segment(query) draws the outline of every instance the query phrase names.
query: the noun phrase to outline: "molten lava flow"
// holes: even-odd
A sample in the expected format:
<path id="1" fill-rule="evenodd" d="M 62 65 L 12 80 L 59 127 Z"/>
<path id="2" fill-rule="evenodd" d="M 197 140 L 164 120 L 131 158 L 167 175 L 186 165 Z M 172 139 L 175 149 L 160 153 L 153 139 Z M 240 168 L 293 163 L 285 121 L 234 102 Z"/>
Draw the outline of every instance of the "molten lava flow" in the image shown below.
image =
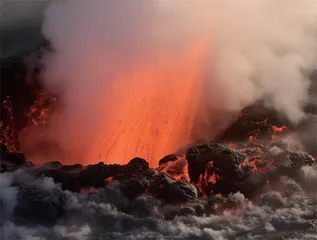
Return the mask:
<path id="1" fill-rule="evenodd" d="M 264 160 L 260 158 L 255 157 L 253 158 L 247 159 L 243 161 L 240 165 L 240 170 L 248 166 L 252 168 L 252 172 L 262 172 L 262 173 L 266 172 L 268 163 L 264 161 Z"/>
<path id="2" fill-rule="evenodd" d="M 8 150 L 16 152 L 20 151 L 20 147 L 22 148 L 24 147 L 20 146 L 21 134 L 25 132 L 29 129 L 35 126 L 44 126 L 46 123 L 49 114 L 53 107 L 56 103 L 56 98 L 50 94 L 44 92 L 40 92 L 37 96 L 34 102 L 26 112 L 26 117 L 27 117 L 25 125 L 19 129 L 16 128 L 16 123 L 13 114 L 13 109 L 10 95 L 3 102 L 1 108 L 3 112 L 4 121 L 0 123 L 0 142 L 7 146 Z M 38 151 L 42 149 L 37 149 L 34 151 Z"/>
<path id="3" fill-rule="evenodd" d="M 247 141 L 252 142 L 259 140 L 259 136 L 261 135 L 265 135 L 269 134 L 271 138 L 271 140 L 274 140 L 279 138 L 290 130 L 285 126 L 280 127 L 270 124 L 268 121 L 268 117 L 261 121 L 256 121 L 247 119 L 249 117 L 246 113 L 242 122 L 245 126 L 252 126 L 251 130 L 246 134 L 247 140 Z"/>
<path id="4" fill-rule="evenodd" d="M 114 177 L 109 177 L 105 179 L 105 184 L 109 184 L 113 181 Z"/>
<path id="5" fill-rule="evenodd" d="M 273 138 L 271 139 L 278 139 L 280 136 L 279 137 L 278 133 L 286 132 L 284 131 L 289 129 L 285 126 L 279 127 L 273 125 L 272 124 L 271 129 L 273 132 L 271 137 Z"/>
<path id="6" fill-rule="evenodd" d="M 194 183 L 198 188 L 203 195 L 201 196 L 207 199 L 209 195 L 212 191 L 213 185 L 215 185 L 220 178 L 221 180 L 221 176 L 220 176 L 215 172 L 209 170 L 213 169 L 213 161 L 207 163 L 205 172 L 199 176 L 199 177 L 198 181 Z"/>
<path id="7" fill-rule="evenodd" d="M 214 184 L 217 182 L 217 178 L 218 178 L 217 174 L 213 173 L 210 177 L 209 175 L 208 181 L 209 183 Z"/>
<path id="8" fill-rule="evenodd" d="M 93 191 L 95 189 L 91 187 L 83 187 L 81 188 L 80 189 L 80 193 L 82 194 L 86 194 Z"/>
<path id="9" fill-rule="evenodd" d="M 192 127 L 196 112 L 197 103 L 200 91 L 202 80 L 200 75 L 202 71 L 201 61 L 204 55 L 204 45 L 200 41 L 187 47 L 181 54 L 161 53 L 156 54 L 155 61 L 136 61 L 131 73 L 124 75 L 118 76 L 114 82 L 112 88 L 111 98 L 105 100 L 105 110 L 109 113 L 99 134 L 92 149 L 93 156 L 90 151 L 87 157 L 88 161 L 97 161 L 98 158 L 106 163 L 118 163 L 123 164 L 136 156 L 147 159 L 152 167 L 156 167 L 159 159 L 165 155 L 175 152 L 181 146 L 188 143 L 190 136 Z"/>
<path id="10" fill-rule="evenodd" d="M 161 165 L 157 170 L 163 173 L 164 173 L 175 180 L 185 179 L 185 180 L 189 182 L 190 180 L 188 173 L 188 164 L 186 159 L 182 157 L 180 157 L 175 161 L 171 161 Z"/>
<path id="11" fill-rule="evenodd" d="M 48 115 L 53 106 L 55 105 L 57 98 L 47 93 L 43 92 L 41 92 L 37 97 L 30 108 L 27 113 L 27 116 L 31 122 L 35 125 L 45 125 L 48 117 Z"/>
<path id="12" fill-rule="evenodd" d="M 248 140 L 249 142 L 253 142 L 257 140 L 258 135 L 260 134 L 260 130 L 258 129 L 255 130 L 257 131 L 252 131 L 251 135 L 249 135 Z"/>

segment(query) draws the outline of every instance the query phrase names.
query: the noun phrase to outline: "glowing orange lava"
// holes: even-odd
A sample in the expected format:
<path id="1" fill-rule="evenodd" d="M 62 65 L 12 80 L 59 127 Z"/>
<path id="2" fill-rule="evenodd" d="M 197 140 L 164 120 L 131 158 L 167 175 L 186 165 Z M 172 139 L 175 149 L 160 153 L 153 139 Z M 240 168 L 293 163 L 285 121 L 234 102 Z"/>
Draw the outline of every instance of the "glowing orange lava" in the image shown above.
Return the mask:
<path id="1" fill-rule="evenodd" d="M 91 192 L 95 189 L 91 187 L 83 187 L 81 188 L 80 189 L 80 193 L 82 194 L 86 194 Z"/>
<path id="2" fill-rule="evenodd" d="M 27 113 L 27 116 L 34 125 L 44 125 L 46 124 L 49 112 L 52 110 L 52 106 L 54 106 L 56 102 L 57 98 L 47 93 L 43 92 L 41 92 L 37 97 L 33 104 L 30 108 Z"/>
<path id="3" fill-rule="evenodd" d="M 109 184 L 113 181 L 114 177 L 109 177 L 105 179 L 105 183 L 108 184 Z"/>
<path id="4" fill-rule="evenodd" d="M 204 56 L 205 45 L 200 41 L 185 47 L 180 53 L 168 52 L 159 52 L 155 54 L 154 61 L 136 61 L 132 71 L 125 75 L 118 76 L 114 82 L 112 88 L 112 95 L 110 100 L 105 100 L 105 110 L 109 113 L 91 151 L 89 151 L 89 161 L 97 162 L 99 160 L 103 161 L 107 164 L 113 163 L 124 164 L 136 156 L 144 158 L 149 162 L 151 167 L 156 167 L 160 158 L 166 155 L 174 152 L 189 141 L 192 127 L 196 113 L 197 103 L 201 91 L 202 79 L 201 72 L 203 72 L 201 61 Z"/>
<path id="5" fill-rule="evenodd" d="M 163 173 L 164 173 L 175 180 L 185 179 L 185 180 L 189 182 L 190 180 L 188 173 L 188 164 L 186 159 L 182 157 L 180 157 L 175 161 L 171 161 L 161 165 L 157 170 Z"/>
<path id="6" fill-rule="evenodd" d="M 280 136 L 277 134 L 284 132 L 285 130 L 289 130 L 288 129 L 286 126 L 278 127 L 273 125 L 272 124 L 271 129 L 273 132 L 271 137 L 273 138 L 271 139 L 278 139 Z"/>

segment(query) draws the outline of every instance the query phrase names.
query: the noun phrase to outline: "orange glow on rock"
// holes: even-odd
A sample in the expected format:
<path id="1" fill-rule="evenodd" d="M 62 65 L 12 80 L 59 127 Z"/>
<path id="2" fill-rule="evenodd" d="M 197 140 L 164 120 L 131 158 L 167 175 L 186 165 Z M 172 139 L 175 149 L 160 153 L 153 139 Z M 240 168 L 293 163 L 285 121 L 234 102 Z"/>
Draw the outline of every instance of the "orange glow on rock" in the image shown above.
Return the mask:
<path id="1" fill-rule="evenodd" d="M 273 131 L 272 135 L 272 139 L 278 139 L 280 136 L 277 134 L 284 132 L 286 130 L 287 130 L 289 129 L 285 126 L 279 127 L 272 125 L 271 128 L 272 132 Z"/>
<path id="2" fill-rule="evenodd" d="M 93 191 L 95 189 L 91 187 L 83 187 L 81 188 L 80 189 L 80 193 L 82 194 L 86 194 Z"/>
<path id="3" fill-rule="evenodd" d="M 209 178 L 208 181 L 209 183 L 214 184 L 217 182 L 217 176 L 214 172 Z"/>
<path id="4" fill-rule="evenodd" d="M 113 181 L 114 177 L 107 177 L 109 178 L 105 178 L 105 184 L 109 184 Z"/>
<path id="5" fill-rule="evenodd" d="M 174 161 L 171 161 L 161 165 L 157 170 L 163 173 L 164 173 L 175 180 L 179 180 L 184 179 L 189 182 L 190 180 L 188 173 L 188 164 L 186 159 L 182 157 L 179 157 L 178 160 Z"/>
<path id="6" fill-rule="evenodd" d="M 150 164 L 151 167 L 157 167 L 159 159 L 164 156 L 174 152 L 189 141 L 198 103 L 199 93 L 201 92 L 202 80 L 201 72 L 202 68 L 201 60 L 203 60 L 205 47 L 201 40 L 188 45 L 180 53 L 160 52 L 154 54 L 154 61 L 146 61 L 143 59 L 135 62 L 131 71 L 127 74 L 117 76 L 112 86 L 111 97 L 107 97 L 104 102 L 105 106 L 104 111 L 108 113 L 103 126 L 100 130 L 98 135 L 87 157 L 86 163 L 103 161 L 107 164 L 124 164 L 136 156 L 146 159 Z"/>

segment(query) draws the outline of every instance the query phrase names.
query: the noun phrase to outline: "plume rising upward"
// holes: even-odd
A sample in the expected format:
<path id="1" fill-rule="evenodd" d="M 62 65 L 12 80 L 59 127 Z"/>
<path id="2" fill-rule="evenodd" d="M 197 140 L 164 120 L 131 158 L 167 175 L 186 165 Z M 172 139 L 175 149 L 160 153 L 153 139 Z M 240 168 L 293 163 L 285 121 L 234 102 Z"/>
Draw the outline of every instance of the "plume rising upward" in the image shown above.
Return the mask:
<path id="1" fill-rule="evenodd" d="M 233 115 L 249 104 L 263 97 L 267 105 L 275 108 L 288 116 L 295 123 L 305 116 L 300 107 L 307 97 L 308 79 L 303 73 L 303 68 L 316 68 L 316 59 L 317 1 L 178 1 L 118 1 L 88 2 L 74 1 L 54 3 L 47 9 L 43 26 L 43 33 L 53 46 L 54 52 L 46 55 L 44 78 L 46 88 L 60 95 L 64 104 L 64 108 L 52 116 L 45 138 L 57 142 L 62 146 L 67 160 L 84 162 L 95 161 L 92 156 L 97 156 L 108 163 L 127 161 L 136 155 L 147 158 L 154 166 L 163 155 L 174 151 L 191 140 L 192 129 L 202 124 L 204 119 L 196 116 L 210 115 L 212 120 L 208 122 L 208 132 L 210 139 L 219 129 L 214 119 L 227 123 Z M 207 129 L 197 134 L 203 136 Z M 86 156 L 92 151 L 94 155 Z"/>

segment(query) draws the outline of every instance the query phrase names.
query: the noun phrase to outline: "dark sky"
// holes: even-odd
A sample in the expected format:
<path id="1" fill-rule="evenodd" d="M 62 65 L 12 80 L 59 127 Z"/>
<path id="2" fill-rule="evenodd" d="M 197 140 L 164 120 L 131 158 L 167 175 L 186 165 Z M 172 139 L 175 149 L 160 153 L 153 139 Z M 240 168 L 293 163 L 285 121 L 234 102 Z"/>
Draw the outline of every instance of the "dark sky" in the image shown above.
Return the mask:
<path id="1" fill-rule="evenodd" d="M 1 52 L 1 58 L 5 58 L 11 56 L 17 55 L 22 53 L 33 48 L 44 40 L 41 34 L 41 24 L 42 20 L 43 12 L 47 6 L 52 1 L 27 1 L 5 0 L 0 3 L 0 30 Z"/>

